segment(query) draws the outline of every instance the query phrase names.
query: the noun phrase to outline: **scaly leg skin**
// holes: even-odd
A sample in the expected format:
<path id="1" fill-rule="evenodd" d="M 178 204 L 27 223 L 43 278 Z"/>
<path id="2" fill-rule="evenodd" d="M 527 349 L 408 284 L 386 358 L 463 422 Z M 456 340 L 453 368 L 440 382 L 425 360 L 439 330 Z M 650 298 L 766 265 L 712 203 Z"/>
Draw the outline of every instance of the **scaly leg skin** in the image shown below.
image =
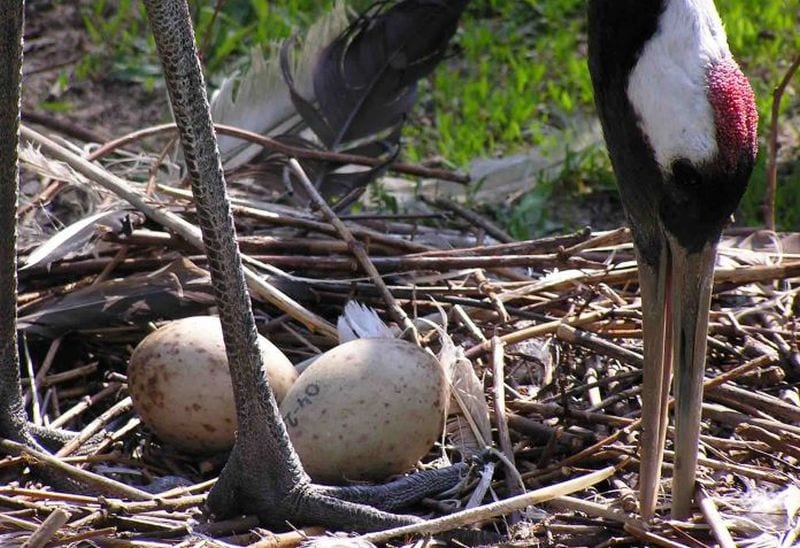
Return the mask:
<path id="1" fill-rule="evenodd" d="M 338 487 L 317 486 L 318 491 L 336 498 L 352 502 L 370 505 L 385 511 L 395 511 L 421 500 L 422 498 L 447 491 L 460 482 L 468 475 L 472 466 L 465 461 L 443 469 L 423 471 L 412 474 L 382 485 L 358 485 Z"/>
<path id="2" fill-rule="evenodd" d="M 16 265 L 16 219 L 18 176 L 18 154 L 21 89 L 22 38 L 24 1 L 20 0 L 10 0 L 0 16 L 0 224 L 0 282 L 0 435 L 29 446 L 36 445 L 27 428 L 27 421 L 20 390 L 19 362 L 16 327 L 16 294 L 17 288 Z"/>
<path id="3" fill-rule="evenodd" d="M 16 324 L 16 302 L 17 286 L 16 263 L 16 245 L 17 235 L 16 218 L 18 183 L 18 155 L 21 91 L 22 37 L 24 13 L 24 0 L 8 1 L 0 17 L 0 234 L 4 235 L 0 239 L 0 436 L 36 449 L 41 449 L 34 438 L 28 424 L 20 388 L 19 360 Z"/>
<path id="4" fill-rule="evenodd" d="M 21 93 L 22 37 L 24 14 L 24 0 L 9 0 L 3 7 L 0 17 L 0 235 L 0 294 L 0 437 L 9 439 L 35 449 L 42 450 L 36 440 L 27 420 L 20 388 L 19 359 L 16 326 L 16 302 L 17 286 L 16 263 L 16 245 L 17 235 L 16 218 L 18 183 L 18 153 Z M 76 490 L 77 485 L 44 467 L 34 466 L 36 474 L 49 484 L 62 489 Z M 36 434 L 48 435 L 47 429 L 38 429 Z"/>
<path id="5" fill-rule="evenodd" d="M 235 398 L 239 433 L 232 453 L 206 503 L 214 516 L 223 517 L 244 513 L 257 514 L 266 526 L 284 528 L 288 521 L 296 525 L 311 523 L 333 528 L 366 531 L 416 522 L 418 518 L 387 513 L 366 505 L 351 502 L 332 496 L 340 492 L 349 498 L 353 491 L 313 486 L 292 446 L 270 387 L 260 373 L 261 359 L 256 340 L 256 330 L 241 264 L 217 146 L 209 111 L 204 82 L 196 51 L 190 17 L 185 0 L 144 0 L 161 61 L 196 203 L 198 222 L 202 231 L 223 330 Z M 356 498 L 361 502 L 394 496 L 378 489 L 374 498 L 361 494 Z M 416 495 L 426 494 L 416 489 Z"/>

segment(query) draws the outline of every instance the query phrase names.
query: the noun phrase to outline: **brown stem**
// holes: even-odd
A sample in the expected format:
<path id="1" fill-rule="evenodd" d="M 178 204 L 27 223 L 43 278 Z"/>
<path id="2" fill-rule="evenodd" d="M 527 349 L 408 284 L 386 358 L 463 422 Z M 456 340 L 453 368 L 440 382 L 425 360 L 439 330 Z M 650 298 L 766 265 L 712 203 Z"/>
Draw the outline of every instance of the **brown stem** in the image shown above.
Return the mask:
<path id="1" fill-rule="evenodd" d="M 773 92 L 773 97 L 768 144 L 767 177 L 767 187 L 764 205 L 765 217 L 765 222 L 769 230 L 775 231 L 776 227 L 775 216 L 777 189 L 777 163 L 779 120 L 780 106 L 784 93 L 794 75 L 800 68 L 800 54 L 794 60 L 778 85 Z"/>
<path id="2" fill-rule="evenodd" d="M 500 448 L 510 466 L 516 467 L 515 458 L 506 415 L 505 386 L 505 357 L 504 346 L 496 335 L 492 340 L 493 391 L 494 395 L 493 401 Z M 516 480 L 520 476 L 516 470 L 505 470 L 505 483 L 510 495 L 514 496 L 520 494 L 521 490 Z"/>
<path id="3" fill-rule="evenodd" d="M 419 336 L 413 323 L 408 317 L 405 312 L 397 303 L 394 297 L 384 282 L 375 266 L 370 259 L 363 245 L 355 239 L 352 233 L 337 216 L 324 199 L 318 192 L 305 173 L 297 160 L 291 159 L 289 163 L 292 170 L 296 173 L 303 188 L 313 202 L 321 211 L 328 222 L 334 226 L 341 237 L 347 244 L 351 252 L 355 257 L 363 271 L 368 275 L 382 296 L 394 320 L 398 322 L 406 331 L 412 335 L 414 340 L 418 341 Z"/>
<path id="4" fill-rule="evenodd" d="M 209 50 L 214 27 L 218 17 L 226 1 L 227 0 L 216 0 L 211 19 L 208 24 L 206 31 L 202 39 L 202 45 L 199 49 L 199 55 L 201 59 L 205 59 Z"/>
<path id="5" fill-rule="evenodd" d="M 281 153 L 294 158 L 304 158 L 322 160 L 346 164 L 353 164 L 373 167 L 383 165 L 386 160 L 352 154 L 347 154 L 302 148 L 291 146 L 271 138 L 234 127 L 215 123 L 214 128 L 219 134 L 232 136 L 258 144 L 271 151 Z M 150 137 L 173 133 L 176 129 L 175 124 L 165 124 L 136 131 L 113 141 L 107 143 L 87 156 L 87 160 L 94 161 L 127 144 Z M 388 165 L 389 171 L 422 177 L 444 180 L 464 184 L 468 184 L 470 180 L 469 176 L 442 169 L 428 168 L 416 165 L 394 162 Z"/>
<path id="6" fill-rule="evenodd" d="M 483 230 L 492 237 L 503 243 L 510 243 L 515 240 L 497 225 L 481 215 L 451 200 L 444 198 L 431 199 L 421 196 L 422 200 L 427 203 L 452 212 L 465 220 L 471 224 Z"/>
<path id="7" fill-rule="evenodd" d="M 346 242 L 361 247 L 362 251 L 354 252 L 357 261 L 348 258 L 319 255 L 252 255 L 253 258 L 280 268 L 291 269 L 302 269 L 322 271 L 354 271 L 359 267 L 369 275 L 373 269 L 376 274 L 380 272 L 395 272 L 409 270 L 445 271 L 449 270 L 477 268 L 522 267 L 545 269 L 556 268 L 597 268 L 601 265 L 580 258 L 564 259 L 554 255 L 529 255 L 449 257 L 421 257 L 407 256 L 385 257 L 368 257 L 362 243 L 354 238 Z M 369 261 L 373 267 L 365 267 L 365 261 Z M 354 248 L 350 244 L 348 247 L 352 253 Z"/>

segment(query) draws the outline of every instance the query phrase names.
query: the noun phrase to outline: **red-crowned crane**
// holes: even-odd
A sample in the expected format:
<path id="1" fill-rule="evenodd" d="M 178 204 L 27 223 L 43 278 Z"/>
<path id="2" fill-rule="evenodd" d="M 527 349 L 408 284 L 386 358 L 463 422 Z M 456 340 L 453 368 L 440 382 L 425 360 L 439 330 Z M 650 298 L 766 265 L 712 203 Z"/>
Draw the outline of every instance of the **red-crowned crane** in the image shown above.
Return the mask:
<path id="1" fill-rule="evenodd" d="M 690 512 L 697 462 L 708 317 L 717 244 L 721 231 L 741 199 L 753 166 L 757 147 L 757 115 L 752 89 L 731 54 L 723 26 L 712 0 L 589 0 L 589 63 L 596 103 L 621 196 L 632 229 L 639 269 L 644 335 L 644 368 L 640 484 L 641 512 L 647 520 L 654 516 L 667 430 L 669 389 L 674 362 L 675 422 L 675 456 L 672 495 L 672 516 L 685 519 Z"/>

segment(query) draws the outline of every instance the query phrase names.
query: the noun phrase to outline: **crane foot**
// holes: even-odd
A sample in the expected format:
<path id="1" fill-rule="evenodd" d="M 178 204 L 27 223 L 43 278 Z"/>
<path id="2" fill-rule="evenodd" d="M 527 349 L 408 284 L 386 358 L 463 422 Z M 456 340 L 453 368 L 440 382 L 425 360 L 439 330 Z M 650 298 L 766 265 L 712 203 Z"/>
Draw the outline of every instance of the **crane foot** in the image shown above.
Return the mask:
<path id="1" fill-rule="evenodd" d="M 244 466 L 245 460 L 252 465 L 256 460 L 242 458 L 243 449 L 237 444 L 206 502 L 208 513 L 217 519 L 244 513 L 257 515 L 267 527 L 286 528 L 289 523 L 296 525 L 307 523 L 344 530 L 365 532 L 414 523 L 420 519 L 414 516 L 390 513 L 427 497 L 447 490 L 457 485 L 469 471 L 470 465 L 463 463 L 439 470 L 423 471 L 382 485 L 337 487 L 314 485 L 304 474 L 283 485 L 276 481 L 276 477 L 286 476 L 265 466 Z"/>

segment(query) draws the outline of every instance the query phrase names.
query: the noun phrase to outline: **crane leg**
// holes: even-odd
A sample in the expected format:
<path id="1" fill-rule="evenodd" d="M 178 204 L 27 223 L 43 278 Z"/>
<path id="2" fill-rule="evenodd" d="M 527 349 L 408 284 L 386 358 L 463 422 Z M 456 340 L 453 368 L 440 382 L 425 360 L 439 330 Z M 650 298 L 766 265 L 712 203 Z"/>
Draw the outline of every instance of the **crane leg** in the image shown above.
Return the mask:
<path id="1" fill-rule="evenodd" d="M 305 472 L 292 446 L 271 389 L 261 373 L 261 357 L 256 340 L 256 330 L 241 264 L 220 160 L 210 116 L 203 78 L 196 51 L 192 26 L 185 0 L 144 0 L 163 68 L 196 204 L 198 220 L 206 247 L 210 271 L 219 309 L 237 409 L 238 435 L 231 455 L 208 499 L 207 505 L 212 513 L 220 517 L 244 513 L 257 514 L 267 526 L 285 527 L 288 521 L 294 524 L 311 523 L 339 529 L 370 530 L 416 522 L 417 517 L 387 513 L 362 503 L 388 498 L 396 503 L 400 492 L 413 492 L 417 499 L 429 492 L 424 488 L 391 491 L 376 489 L 374 498 L 363 492 L 314 486 Z M 441 475 L 454 485 L 459 475 L 445 470 Z M 430 481 L 430 486 L 442 488 L 436 481 Z"/>
<path id="2" fill-rule="evenodd" d="M 17 205 L 19 124 L 21 93 L 22 37 L 24 0 L 12 0 L 4 7 L 0 22 L 0 230 L 0 241 L 0 435 L 29 446 L 34 446 L 35 442 L 29 432 L 20 389 L 19 361 L 16 326 L 16 298 L 17 286 L 16 263 L 16 211 Z"/>

